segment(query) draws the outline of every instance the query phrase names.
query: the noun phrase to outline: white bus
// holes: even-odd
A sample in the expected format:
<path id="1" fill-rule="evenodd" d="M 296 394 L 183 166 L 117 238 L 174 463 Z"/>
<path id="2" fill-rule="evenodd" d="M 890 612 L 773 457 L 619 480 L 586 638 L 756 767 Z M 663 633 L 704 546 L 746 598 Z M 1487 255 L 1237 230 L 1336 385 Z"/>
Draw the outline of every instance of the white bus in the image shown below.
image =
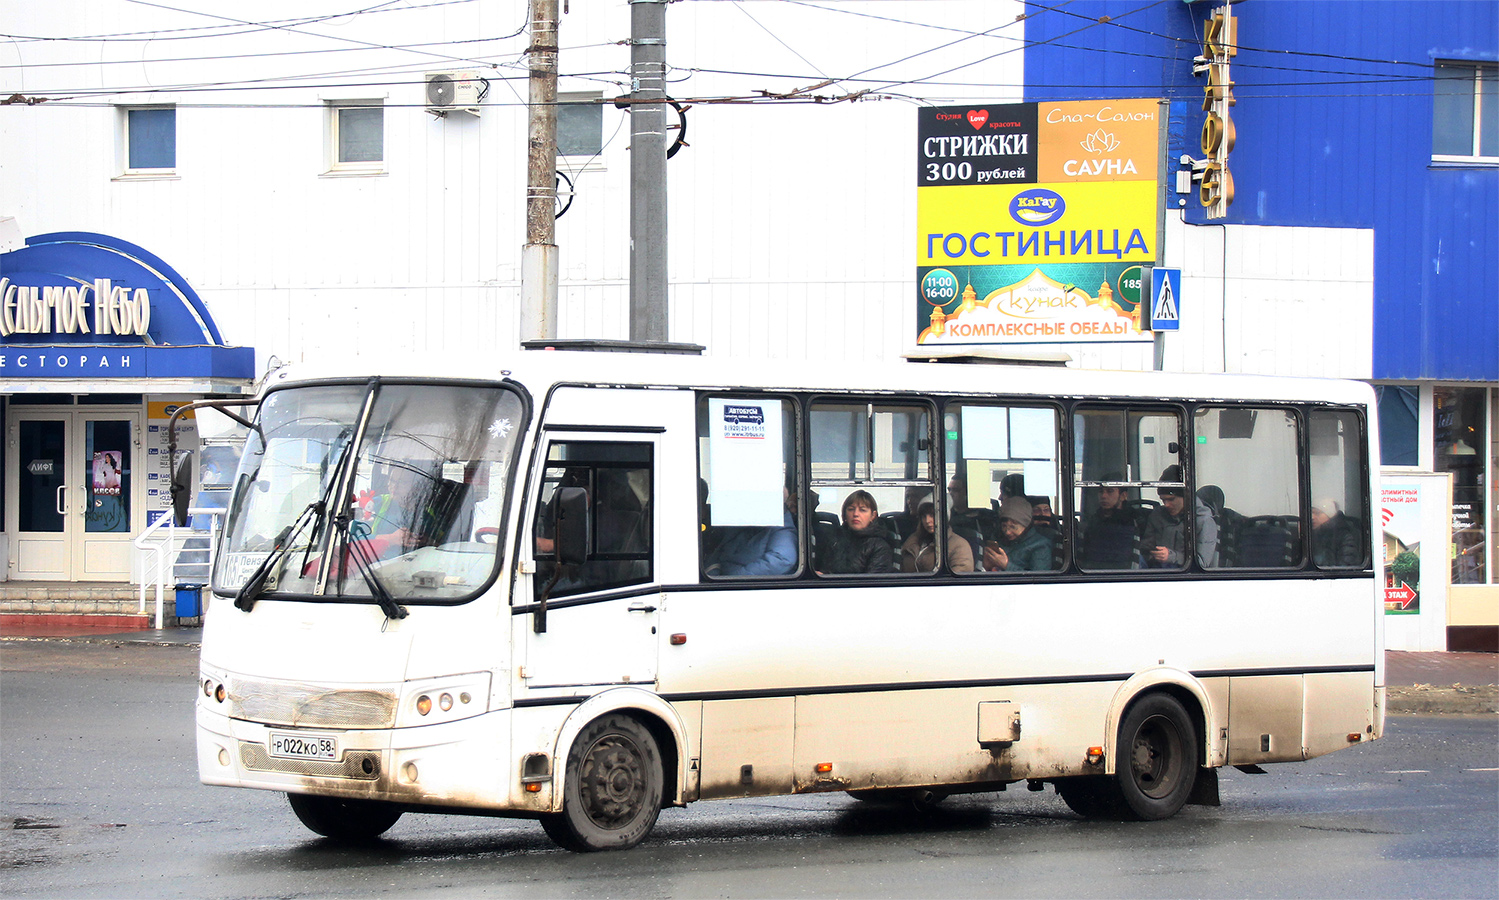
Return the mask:
<path id="1" fill-rule="evenodd" d="M 196 724 L 202 782 L 285 792 L 304 825 L 337 840 L 374 839 L 408 811 L 535 817 L 558 844 L 576 850 L 628 849 L 648 834 L 662 808 L 711 799 L 840 790 L 862 800 L 934 803 L 949 795 L 1051 785 L 1076 813 L 1099 818 L 1161 819 L 1190 803 L 1217 804 L 1217 768 L 1302 760 L 1381 737 L 1384 714 L 1381 584 L 1370 487 L 1378 463 L 1372 389 L 1349 381 L 1133 373 L 926 361 L 884 366 L 747 365 L 669 354 L 522 350 L 494 370 L 396 359 L 367 372 L 280 369 L 261 394 L 221 538 L 203 636 Z"/>

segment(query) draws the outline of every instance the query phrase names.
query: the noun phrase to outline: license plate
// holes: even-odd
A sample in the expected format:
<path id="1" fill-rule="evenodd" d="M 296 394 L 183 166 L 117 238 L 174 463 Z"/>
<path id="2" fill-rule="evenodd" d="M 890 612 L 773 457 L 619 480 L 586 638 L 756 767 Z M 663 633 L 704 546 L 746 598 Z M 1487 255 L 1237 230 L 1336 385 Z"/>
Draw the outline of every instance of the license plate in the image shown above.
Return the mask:
<path id="1" fill-rule="evenodd" d="M 272 732 L 270 736 L 270 752 L 271 757 L 311 760 L 337 761 L 338 757 L 338 749 L 336 737 L 329 735 L 284 733 L 280 732 Z"/>

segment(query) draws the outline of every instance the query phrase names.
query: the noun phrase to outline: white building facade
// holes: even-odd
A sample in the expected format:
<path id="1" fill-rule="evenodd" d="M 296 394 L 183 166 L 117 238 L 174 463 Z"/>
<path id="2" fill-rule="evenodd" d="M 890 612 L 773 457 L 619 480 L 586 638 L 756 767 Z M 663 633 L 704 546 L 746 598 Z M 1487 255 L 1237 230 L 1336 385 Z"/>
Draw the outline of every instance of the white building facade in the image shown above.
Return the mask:
<path id="1" fill-rule="evenodd" d="M 86 409 L 103 406 L 121 418 L 142 476 L 160 403 L 254 392 L 256 379 L 278 363 L 345 356 L 426 353 L 494 358 L 497 373 L 522 340 L 520 262 L 525 237 L 527 4 L 506 0 L 377 6 L 358 13 L 330 2 L 257 4 L 254 23 L 227 19 L 217 6 L 196 2 L 191 13 L 114 1 L 12 5 L 0 54 L 0 188 L 0 269 L 44 235 L 91 235 L 126 242 L 170 266 L 202 304 L 206 347 L 239 348 L 234 365 L 205 364 L 166 375 L 0 371 L 7 439 L 5 524 L 10 580 L 122 581 L 132 574 L 123 550 L 86 565 L 86 536 L 48 550 L 51 568 L 27 567 L 18 555 L 53 484 L 28 470 L 41 451 L 20 445 L 22 423 L 45 419 L 59 454 L 53 469 L 76 469 L 85 506 L 102 450 L 89 442 Z M 916 108 L 1020 101 L 1028 7 L 1016 2 L 933 2 L 672 3 L 667 10 L 668 92 L 687 109 L 669 134 L 686 144 L 668 160 L 668 331 L 671 341 L 701 344 L 708 355 L 753 359 L 814 358 L 872 365 L 916 350 Z M 1163 183 L 1161 265 L 1182 268 L 1182 330 L 1160 341 L 1045 346 L 1087 367 L 1371 377 L 1373 233 L 1363 229 L 1229 227 L 1184 224 L 1174 184 Z M 609 101 L 629 92 L 629 4 L 566 2 L 559 31 L 566 213 L 556 223 L 560 251 L 559 338 L 627 339 L 629 256 L 629 115 Z M 124 487 L 124 534 L 138 533 L 163 503 L 143 476 Z M 454 73 L 480 94 L 457 97 L 474 110 L 429 111 L 428 84 L 437 73 Z M 4 336 L 6 354 L 44 353 L 53 335 L 24 331 Z M 62 283 L 94 283 L 99 272 L 55 272 Z M 133 343 L 160 349 L 164 340 L 147 332 Z M 98 335 L 73 334 L 71 343 L 95 347 Z"/>

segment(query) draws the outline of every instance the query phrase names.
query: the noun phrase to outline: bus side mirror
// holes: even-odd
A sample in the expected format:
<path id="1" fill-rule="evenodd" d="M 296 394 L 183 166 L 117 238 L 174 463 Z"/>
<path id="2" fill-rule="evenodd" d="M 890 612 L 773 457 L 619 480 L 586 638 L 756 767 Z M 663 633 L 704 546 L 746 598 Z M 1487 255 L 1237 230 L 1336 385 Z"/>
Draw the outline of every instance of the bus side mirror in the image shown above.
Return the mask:
<path id="1" fill-rule="evenodd" d="M 589 506 L 587 489 L 582 487 L 563 487 L 558 489 L 556 532 L 556 545 L 557 563 L 564 565 L 580 565 L 586 561 L 590 540 Z"/>
<path id="2" fill-rule="evenodd" d="M 171 505 L 174 524 L 179 527 L 186 526 L 193 483 L 193 454 L 188 451 L 181 451 L 173 465 L 170 484 Z"/>

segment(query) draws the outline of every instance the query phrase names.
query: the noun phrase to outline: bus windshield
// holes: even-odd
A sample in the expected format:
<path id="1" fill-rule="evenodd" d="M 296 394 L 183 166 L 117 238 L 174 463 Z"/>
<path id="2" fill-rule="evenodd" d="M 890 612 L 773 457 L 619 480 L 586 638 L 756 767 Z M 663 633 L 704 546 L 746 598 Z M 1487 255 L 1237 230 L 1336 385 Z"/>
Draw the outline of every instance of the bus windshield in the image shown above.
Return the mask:
<path id="1" fill-rule="evenodd" d="M 383 594 L 402 602 L 452 601 L 471 596 L 488 582 L 496 563 L 505 486 L 524 407 L 515 392 L 498 386 L 375 383 L 312 386 L 271 392 L 261 405 L 258 430 L 251 434 L 242 457 L 213 579 L 216 593 L 368 599 Z"/>

